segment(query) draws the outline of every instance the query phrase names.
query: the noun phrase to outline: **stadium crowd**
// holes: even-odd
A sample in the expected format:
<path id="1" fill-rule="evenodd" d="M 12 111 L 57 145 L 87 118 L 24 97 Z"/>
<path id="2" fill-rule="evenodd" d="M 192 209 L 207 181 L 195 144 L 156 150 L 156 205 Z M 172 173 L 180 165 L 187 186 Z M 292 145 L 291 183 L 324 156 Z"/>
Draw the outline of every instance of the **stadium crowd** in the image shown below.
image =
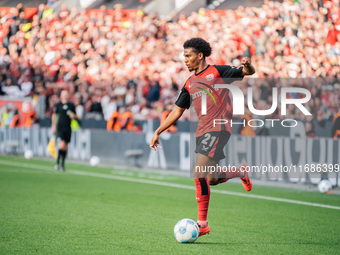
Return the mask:
<path id="1" fill-rule="evenodd" d="M 244 91 L 251 85 L 259 89 L 254 95 L 254 107 L 260 109 L 268 109 L 271 105 L 272 87 L 295 86 L 303 86 L 311 91 L 312 97 L 307 106 L 313 114 L 314 119 L 323 120 L 330 119 L 339 111 L 340 93 L 340 15 L 339 0 L 285 0 L 281 3 L 274 1 L 265 1 L 261 8 L 239 6 L 238 10 L 209 11 L 201 9 L 187 17 L 183 14 L 170 18 L 160 18 L 156 15 L 146 15 L 142 9 L 135 12 L 125 12 L 120 5 L 114 5 L 114 11 L 109 14 L 105 6 L 95 12 L 87 12 L 75 8 L 68 10 L 64 4 L 60 12 L 55 12 L 46 5 L 40 5 L 37 14 L 30 20 L 25 19 L 22 4 L 6 12 L 0 13 L 0 94 L 15 97 L 31 96 L 35 94 L 46 96 L 46 117 L 51 117 L 53 105 L 58 101 L 58 93 L 63 89 L 68 89 L 73 96 L 79 118 L 104 118 L 108 120 L 117 107 L 128 108 L 133 113 L 134 119 L 142 120 L 159 118 L 164 108 L 175 101 L 179 90 L 190 75 L 183 61 L 183 51 L 182 44 L 186 39 L 197 36 L 208 39 L 213 49 L 212 56 L 208 58 L 209 63 L 240 65 L 240 59 L 244 56 L 250 56 L 256 68 L 255 79 L 245 80 L 239 84 Z M 288 112 L 288 116 L 308 120 L 312 120 L 292 108 Z M 182 119 L 189 118 L 187 112 Z"/>

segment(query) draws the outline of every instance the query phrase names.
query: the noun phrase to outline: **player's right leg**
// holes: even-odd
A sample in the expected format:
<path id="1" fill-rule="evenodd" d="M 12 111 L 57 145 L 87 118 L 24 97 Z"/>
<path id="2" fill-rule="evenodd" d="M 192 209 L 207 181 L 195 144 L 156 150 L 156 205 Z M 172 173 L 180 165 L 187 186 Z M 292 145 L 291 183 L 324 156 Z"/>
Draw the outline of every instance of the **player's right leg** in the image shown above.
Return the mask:
<path id="1" fill-rule="evenodd" d="M 59 131 L 58 129 L 56 138 L 58 145 L 58 149 L 57 158 L 55 166 L 54 165 L 55 170 L 60 170 L 60 161 L 62 156 L 60 152 L 60 144 L 62 137 L 62 132 L 61 134 L 60 129 Z"/>
<path id="2" fill-rule="evenodd" d="M 57 162 L 55 168 L 55 169 L 59 170 L 61 168 L 64 172 L 65 170 L 65 161 L 67 154 L 68 143 L 70 142 L 71 136 L 71 129 L 66 128 L 59 131 L 58 132 L 58 149 L 59 147 L 58 154 Z"/>

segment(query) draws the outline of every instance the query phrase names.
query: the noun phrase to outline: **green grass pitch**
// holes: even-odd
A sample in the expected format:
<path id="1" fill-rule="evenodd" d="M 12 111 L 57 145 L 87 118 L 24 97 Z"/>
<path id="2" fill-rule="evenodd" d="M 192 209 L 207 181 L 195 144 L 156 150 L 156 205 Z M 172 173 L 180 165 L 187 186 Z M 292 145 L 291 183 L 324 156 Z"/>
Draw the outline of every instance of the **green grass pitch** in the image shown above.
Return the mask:
<path id="1" fill-rule="evenodd" d="M 19 158 L 0 156 L 0 254 L 244 254 L 340 254 L 340 210 L 276 201 L 212 192 L 208 219 L 211 229 L 210 235 L 201 237 L 193 244 L 179 244 L 173 236 L 173 228 L 177 221 L 183 218 L 196 219 L 197 209 L 194 189 L 190 189 L 166 185 L 170 183 L 184 185 L 194 188 L 194 181 L 188 178 L 93 167 L 77 164 L 67 164 L 68 171 L 64 173 L 53 171 L 53 161 L 41 160 L 27 160 Z M 340 196 L 332 194 L 325 194 L 280 188 L 257 186 L 255 180 L 252 194 L 277 198 L 282 198 L 340 207 Z M 212 189 L 219 191 L 229 191 L 246 194 L 239 182 L 222 184 Z"/>

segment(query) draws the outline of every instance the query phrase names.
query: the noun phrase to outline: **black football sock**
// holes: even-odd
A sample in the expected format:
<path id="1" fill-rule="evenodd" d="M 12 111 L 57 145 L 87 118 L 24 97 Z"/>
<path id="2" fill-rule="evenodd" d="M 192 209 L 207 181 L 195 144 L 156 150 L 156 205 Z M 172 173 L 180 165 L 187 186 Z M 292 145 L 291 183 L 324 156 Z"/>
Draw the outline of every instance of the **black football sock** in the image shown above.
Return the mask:
<path id="1" fill-rule="evenodd" d="M 67 150 L 64 150 L 63 153 L 61 160 L 61 166 L 64 167 L 65 165 L 65 161 L 67 153 Z"/>
<path id="2" fill-rule="evenodd" d="M 61 150 L 59 150 L 58 153 L 56 164 L 59 165 L 61 154 Z"/>
<path id="3" fill-rule="evenodd" d="M 64 155 L 65 151 L 60 149 L 59 152 L 61 162 L 61 166 L 63 166 L 64 159 Z"/>

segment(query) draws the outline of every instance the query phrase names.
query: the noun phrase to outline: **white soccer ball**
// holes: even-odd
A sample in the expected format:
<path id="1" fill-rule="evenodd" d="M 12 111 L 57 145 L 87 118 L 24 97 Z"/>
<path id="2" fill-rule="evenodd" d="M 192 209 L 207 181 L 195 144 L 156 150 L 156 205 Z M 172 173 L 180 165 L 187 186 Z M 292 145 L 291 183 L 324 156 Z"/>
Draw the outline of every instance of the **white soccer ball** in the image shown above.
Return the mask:
<path id="1" fill-rule="evenodd" d="M 33 158 L 33 151 L 31 150 L 26 150 L 24 154 L 25 159 L 27 159 L 28 160 Z"/>
<path id="2" fill-rule="evenodd" d="M 177 222 L 177 223 L 174 228 L 174 235 L 177 241 L 183 243 L 192 243 L 196 241 L 199 235 L 199 228 L 196 222 L 191 219 L 186 218 Z"/>
<path id="3" fill-rule="evenodd" d="M 332 185 L 330 181 L 328 180 L 321 180 L 318 185 L 318 188 L 321 193 L 324 193 L 330 191 L 332 189 Z"/>
<path id="4" fill-rule="evenodd" d="M 90 159 L 90 165 L 93 166 L 98 166 L 100 163 L 100 158 L 97 156 L 92 156 Z"/>

